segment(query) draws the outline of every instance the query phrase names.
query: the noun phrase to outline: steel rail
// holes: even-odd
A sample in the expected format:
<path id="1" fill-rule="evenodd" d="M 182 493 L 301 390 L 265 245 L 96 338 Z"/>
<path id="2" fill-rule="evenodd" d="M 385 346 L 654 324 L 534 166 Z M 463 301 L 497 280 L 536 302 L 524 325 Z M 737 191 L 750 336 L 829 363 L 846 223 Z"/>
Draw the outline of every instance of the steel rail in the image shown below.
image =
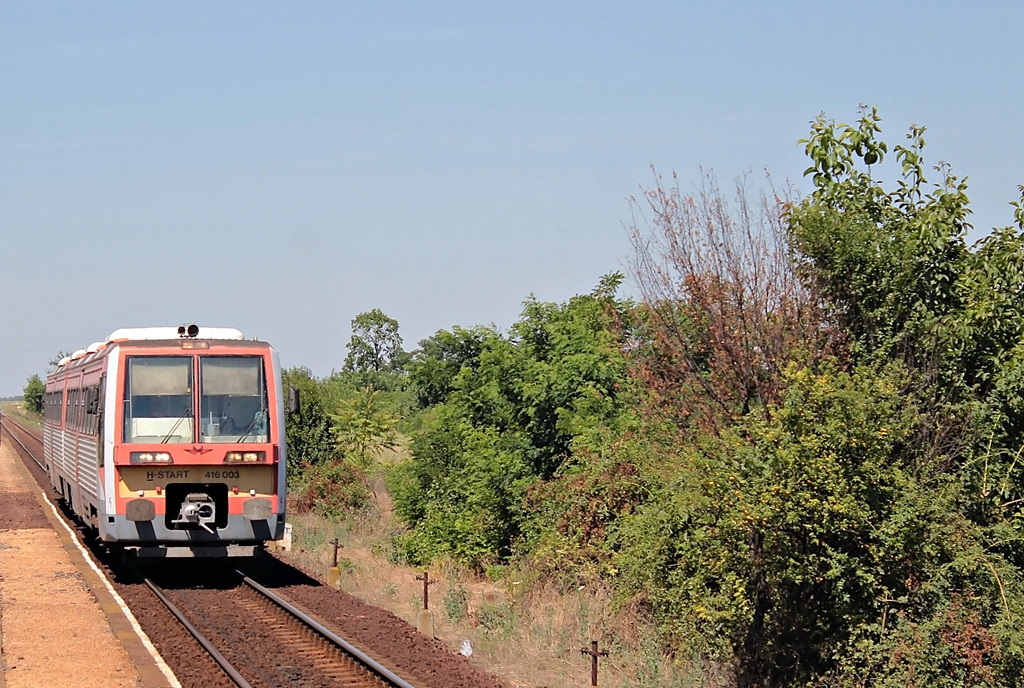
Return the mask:
<path id="1" fill-rule="evenodd" d="M 145 578 L 144 582 L 211 656 L 239 688 L 252 688 L 251 684 L 247 682 L 222 654 L 218 651 L 204 634 L 193 624 L 189 621 L 181 610 L 177 608 L 149 578 Z"/>
<path id="2" fill-rule="evenodd" d="M 396 688 L 416 688 L 401 678 L 354 646 L 310 617 L 306 614 L 263 586 L 238 571 L 245 583 L 295 617 L 346 652 L 357 659 L 381 678 Z"/>
<path id="3" fill-rule="evenodd" d="M 27 434 L 32 435 L 34 434 L 31 428 L 18 421 L 13 419 L 10 415 L 0 415 L 0 423 L 5 425 L 10 424 L 15 426 Z"/>
<path id="4" fill-rule="evenodd" d="M 16 434 L 11 431 L 9 425 L 13 425 L 23 432 L 29 435 L 34 435 L 27 427 L 5 416 L 0 419 L 0 427 L 7 431 L 7 436 L 15 441 L 19 446 L 24 454 L 28 456 L 35 463 L 45 471 L 45 467 L 34 454 Z"/>

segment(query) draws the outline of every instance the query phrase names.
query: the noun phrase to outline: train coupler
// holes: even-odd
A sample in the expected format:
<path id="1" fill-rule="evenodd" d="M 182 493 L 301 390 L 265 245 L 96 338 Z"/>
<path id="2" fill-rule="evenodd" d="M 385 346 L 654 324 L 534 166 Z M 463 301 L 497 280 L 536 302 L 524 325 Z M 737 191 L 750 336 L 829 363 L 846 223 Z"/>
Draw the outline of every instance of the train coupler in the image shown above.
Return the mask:
<path id="1" fill-rule="evenodd" d="M 216 519 L 216 508 L 214 500 L 205 493 L 189 493 L 182 502 L 178 518 L 173 520 L 172 523 L 198 525 L 210 533 L 215 533 L 210 526 Z"/>

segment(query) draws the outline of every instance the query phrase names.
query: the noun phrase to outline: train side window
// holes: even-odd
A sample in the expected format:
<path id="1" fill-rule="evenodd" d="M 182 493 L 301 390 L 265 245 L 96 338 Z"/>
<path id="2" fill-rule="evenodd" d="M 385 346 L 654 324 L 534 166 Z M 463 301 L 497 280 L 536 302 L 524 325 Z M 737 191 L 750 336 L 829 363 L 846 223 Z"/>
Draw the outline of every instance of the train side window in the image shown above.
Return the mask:
<path id="1" fill-rule="evenodd" d="M 74 405 L 73 401 L 74 389 L 67 392 L 67 402 L 64 407 L 64 427 L 70 430 L 73 419 L 73 411 Z"/>
<path id="2" fill-rule="evenodd" d="M 94 387 L 93 400 L 93 418 L 92 422 L 93 426 L 92 430 L 93 434 L 97 434 L 99 427 L 99 421 L 101 413 L 100 406 L 101 397 L 100 384 L 98 384 Z"/>
<path id="3" fill-rule="evenodd" d="M 93 385 L 85 389 L 85 397 L 84 408 L 85 418 L 83 430 L 90 435 L 95 435 L 97 427 L 98 397 L 98 385 Z"/>
<path id="4" fill-rule="evenodd" d="M 93 389 L 92 386 L 84 388 L 83 403 L 83 410 L 82 431 L 91 435 L 92 429 L 92 424 L 93 410 L 92 403 Z"/>

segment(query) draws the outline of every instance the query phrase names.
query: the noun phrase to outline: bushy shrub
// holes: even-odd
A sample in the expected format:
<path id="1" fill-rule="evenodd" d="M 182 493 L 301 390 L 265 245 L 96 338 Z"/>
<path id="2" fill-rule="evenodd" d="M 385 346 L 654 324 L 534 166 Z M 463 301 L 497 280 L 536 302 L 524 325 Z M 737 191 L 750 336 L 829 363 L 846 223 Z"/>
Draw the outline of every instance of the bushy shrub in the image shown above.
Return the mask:
<path id="1" fill-rule="evenodd" d="M 575 585 L 590 576 L 616 576 L 614 558 L 623 543 L 618 528 L 646 503 L 657 480 L 650 441 L 628 434 L 617 441 L 607 437 L 604 447 L 586 446 L 577 448 L 571 461 L 563 465 L 554 478 L 532 484 L 526 494 L 524 538 L 519 551 L 529 554 L 535 569 L 554 579 L 564 578 L 563 583 Z"/>
<path id="2" fill-rule="evenodd" d="M 508 554 L 512 543 L 520 533 L 521 513 L 526 487 L 535 479 L 510 438 L 501 436 L 492 429 L 479 429 L 449 414 L 439 425 L 415 440 L 413 444 L 415 460 L 396 465 L 389 475 L 389 484 L 399 518 L 414 526 L 396 541 L 412 562 L 427 563 L 436 557 L 450 557 L 479 568 Z"/>
<path id="3" fill-rule="evenodd" d="M 328 462 L 305 467 L 297 478 L 291 491 L 292 497 L 292 507 L 299 513 L 312 512 L 329 518 L 340 519 L 367 506 L 371 492 L 367 486 L 365 477 L 358 468 L 350 464 L 339 462 Z"/>
<path id="4" fill-rule="evenodd" d="M 459 330 L 449 336 L 436 335 L 416 358 L 416 384 L 429 384 L 430 400 L 442 398 L 424 429 L 412 440 L 412 461 L 396 466 L 389 479 L 397 514 L 410 529 L 398 542 L 413 562 L 446 555 L 479 568 L 508 559 L 522 534 L 525 521 L 525 493 L 532 484 L 552 478 L 573 455 L 582 437 L 616 425 L 625 405 L 619 393 L 627 371 L 620 341 L 622 332 L 611 325 L 624 306 L 612 297 L 620 276 L 612 275 L 591 295 L 578 296 L 563 304 L 544 303 L 531 299 L 526 302 L 521 320 L 514 324 L 507 337 L 489 329 Z"/>

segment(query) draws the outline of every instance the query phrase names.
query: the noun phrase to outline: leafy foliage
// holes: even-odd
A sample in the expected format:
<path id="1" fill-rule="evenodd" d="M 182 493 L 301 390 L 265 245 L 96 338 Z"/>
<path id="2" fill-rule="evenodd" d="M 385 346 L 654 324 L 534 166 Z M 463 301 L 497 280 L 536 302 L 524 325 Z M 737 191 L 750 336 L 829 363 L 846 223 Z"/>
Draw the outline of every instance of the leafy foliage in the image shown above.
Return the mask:
<path id="1" fill-rule="evenodd" d="M 348 351 L 344 364 L 344 370 L 365 373 L 376 373 L 401 370 L 405 362 L 406 355 L 402 347 L 402 339 L 399 333 L 399 322 L 385 315 L 379 308 L 358 315 L 351 321 L 352 335 L 348 344 Z"/>
<path id="2" fill-rule="evenodd" d="M 693 196 L 661 178 L 633 209 L 634 277 L 643 301 L 638 304 L 616 298 L 622 274 L 606 275 L 592 293 L 558 304 L 527 299 L 519 320 L 505 333 L 486 327 L 441 329 L 409 357 L 372 342 L 397 338 L 397 323 L 378 311 L 367 314 L 343 371 L 319 382 L 290 370 L 324 414 L 287 421 L 304 464 L 300 493 L 307 508 L 357 509 L 365 475 L 397 426 L 410 435 L 411 460 L 398 463 L 387 476 L 396 512 L 408 528 L 396 538 L 402 556 L 419 564 L 444 556 L 490 572 L 518 556 L 537 574 L 567 581 L 599 576 L 616 588 L 622 600 L 656 620 L 665 651 L 730 675 L 737 688 L 894 686 L 1015 686 L 1024 682 L 1024 541 L 1024 237 L 1024 197 L 1013 206 L 1016 223 L 967 246 L 969 207 L 965 183 L 945 164 L 925 167 L 923 127 L 912 126 L 902 146 L 885 143 L 877 111 L 864 107 L 853 126 L 817 117 L 804 144 L 814 191 L 801 201 L 774 190 L 752 203 L 743 180 L 727 199 L 709 174 Z M 487 628 L 505 633 L 507 617 L 487 610 Z M 898 178 L 887 188 L 878 176 L 891 168 Z"/>
<path id="3" fill-rule="evenodd" d="M 858 126 L 838 125 L 822 116 L 814 122 L 811 139 L 805 140 L 816 190 L 789 215 L 794 246 L 804 258 L 804 275 L 821 292 L 834 314 L 858 346 L 858 353 L 884 359 L 897 355 L 919 369 L 934 365 L 943 333 L 936 329 L 944 319 L 962 311 L 965 303 L 961 279 L 973 283 L 975 262 L 965 244 L 969 212 L 965 182 L 952 175 L 947 165 L 936 166 L 942 181 L 929 190 L 925 176 L 923 127 L 913 126 L 907 136 L 910 145 L 893 148 L 903 174 L 895 190 L 886 191 L 855 163 L 864 150 L 886 151 L 885 143 L 875 141 L 880 119 L 875 111 L 864 108 Z"/>
<path id="4" fill-rule="evenodd" d="M 349 463 L 331 462 L 308 467 L 303 471 L 292 492 L 293 496 L 292 505 L 299 513 L 311 512 L 330 518 L 341 518 L 366 506 L 369 501 L 370 490 L 367 486 L 364 474 L 355 466 Z"/>
<path id="5" fill-rule="evenodd" d="M 32 374 L 28 379 L 23 391 L 23 399 L 26 410 L 39 414 L 43 412 L 43 397 L 45 393 L 45 384 L 41 379 L 38 374 Z"/>
<path id="6" fill-rule="evenodd" d="M 301 413 L 286 416 L 290 492 L 293 496 L 293 507 L 301 511 L 312 511 L 337 518 L 365 506 L 371 493 L 368 477 L 375 469 L 379 452 L 395 445 L 396 408 L 407 408 L 406 395 L 403 391 L 389 392 L 358 386 L 362 379 L 360 373 L 350 372 L 335 373 L 323 379 L 316 379 L 307 368 L 293 368 L 283 373 L 284 386 L 298 386 L 302 402 Z"/>
<path id="7" fill-rule="evenodd" d="M 401 543 L 414 562 L 445 554 L 478 566 L 509 556 L 521 535 L 526 518 L 524 499 L 529 485 L 551 478 L 573 454 L 574 441 L 597 427 L 614 423 L 622 408 L 618 388 L 625 378 L 625 362 L 619 337 L 611 326 L 625 310 L 611 295 L 621 276 L 610 276 L 594 294 L 575 297 L 563 305 L 527 300 L 521 319 L 513 325 L 507 337 L 490 329 L 437 334 L 416 356 L 412 376 L 416 385 L 427 385 L 430 390 L 450 389 L 433 422 L 412 442 L 413 461 L 397 467 L 391 482 L 397 512 L 411 530 Z"/>
<path id="8" fill-rule="evenodd" d="M 764 221 L 754 223 L 742 199 L 730 210 L 707 182 L 696 199 L 659 187 L 648 195 L 654 236 L 636 235 L 637 271 L 648 312 L 634 356 L 637 374 L 653 393 L 646 409 L 648 427 L 675 426 L 675 437 L 661 445 L 661 482 L 652 483 L 653 495 L 612 531 L 621 544 L 613 559 L 622 586 L 650 606 L 670 643 L 734 667 L 737 686 L 856 685 L 1019 685 L 1021 678 L 1021 637 L 1015 621 L 1023 604 L 1021 581 L 1021 378 L 1022 325 L 1019 301 L 1024 254 L 1020 227 L 997 230 L 972 248 L 965 244 L 969 213 L 965 183 L 939 164 L 939 183 L 929 187 L 925 178 L 923 127 L 911 127 L 907 145 L 892 147 L 900 178 L 890 191 L 871 175 L 888 153 L 876 111 L 864 109 L 854 127 L 818 117 L 805 144 L 815 191 L 801 202 L 762 203 Z"/>
<path id="9" fill-rule="evenodd" d="M 447 556 L 479 567 L 502 556 L 509 556 L 512 542 L 517 537 L 522 519 L 522 499 L 526 488 L 534 479 L 522 457 L 522 447 L 504 438 L 493 428 L 476 428 L 455 414 L 443 414 L 439 424 L 414 442 L 412 448 L 414 460 L 399 465 L 390 479 L 396 514 L 412 528 L 398 542 L 412 562 L 428 562 L 438 556 Z"/>
<path id="10" fill-rule="evenodd" d="M 471 368 L 477 366 L 486 341 L 499 335 L 494 330 L 482 327 L 467 329 L 456 326 L 451 331 L 443 330 L 420 342 L 419 349 L 412 354 L 410 366 L 410 382 L 415 391 L 419 405 L 423 408 L 442 403 L 454 389 L 455 380 L 465 365 Z"/>
<path id="11" fill-rule="evenodd" d="M 524 550 L 529 552 L 535 570 L 574 586 L 581 580 L 594 577 L 615 577 L 619 571 L 615 556 L 627 545 L 620 529 L 650 500 L 660 484 L 655 451 L 657 446 L 648 439 L 625 430 L 621 435 L 598 437 L 592 435 L 576 443 L 573 458 L 564 464 L 551 480 L 534 482 L 526 494 L 527 520 L 524 529 Z"/>
<path id="12" fill-rule="evenodd" d="M 294 385 L 299 389 L 302 406 L 300 414 L 287 414 L 285 421 L 288 454 L 289 472 L 296 475 L 302 466 L 326 465 L 338 459 L 337 448 L 337 435 L 325 406 L 325 393 L 307 368 L 293 368 L 283 372 L 284 389 Z"/>
<path id="13" fill-rule="evenodd" d="M 898 452 L 911 438 L 917 419 L 913 409 L 904 406 L 899 370 L 820 373 L 791 367 L 783 379 L 786 394 L 767 418 L 753 413 L 719 439 L 684 445 L 676 474 L 624 529 L 626 544 L 618 560 L 624 575 L 646 596 L 676 644 L 700 638 L 705 653 L 720 659 L 734 655 L 740 659 L 741 684 L 797 685 L 829 667 L 832 654 L 853 628 L 878 616 L 876 594 L 887 589 L 892 597 L 904 591 L 909 568 L 899 523 L 913 521 L 902 500 L 913 480 Z"/>
<path id="14" fill-rule="evenodd" d="M 340 451 L 363 471 L 369 470 L 381 451 L 396 447 L 395 427 L 398 420 L 387 409 L 384 404 L 383 393 L 370 387 L 363 387 L 350 398 L 341 403 L 337 412 L 332 417 Z"/>

